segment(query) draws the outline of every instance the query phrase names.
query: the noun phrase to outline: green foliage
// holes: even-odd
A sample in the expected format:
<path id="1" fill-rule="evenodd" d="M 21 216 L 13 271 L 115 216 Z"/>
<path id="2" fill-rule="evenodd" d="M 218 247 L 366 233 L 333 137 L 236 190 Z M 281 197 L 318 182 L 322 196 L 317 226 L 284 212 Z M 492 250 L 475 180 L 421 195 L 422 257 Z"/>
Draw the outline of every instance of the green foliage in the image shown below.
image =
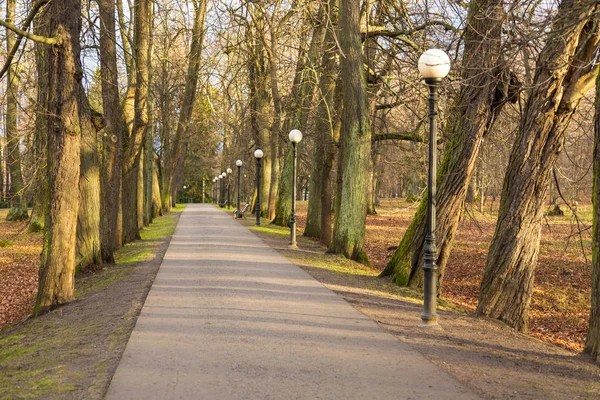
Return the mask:
<path id="1" fill-rule="evenodd" d="M 3 248 L 12 246 L 14 244 L 11 241 L 5 240 L 0 239 L 0 248 Z"/>

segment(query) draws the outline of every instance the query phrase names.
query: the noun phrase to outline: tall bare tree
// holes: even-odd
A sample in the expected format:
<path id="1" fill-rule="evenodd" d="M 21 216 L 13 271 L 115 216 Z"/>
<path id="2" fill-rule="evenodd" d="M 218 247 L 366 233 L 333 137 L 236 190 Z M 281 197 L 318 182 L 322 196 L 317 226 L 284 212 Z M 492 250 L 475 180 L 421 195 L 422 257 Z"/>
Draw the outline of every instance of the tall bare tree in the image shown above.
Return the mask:
<path id="1" fill-rule="evenodd" d="M 170 143 L 171 148 L 167 162 L 164 179 L 162 204 L 164 209 L 169 209 L 173 201 L 174 180 L 177 170 L 181 169 L 182 161 L 186 156 L 189 138 L 189 129 L 192 118 L 193 108 L 195 103 L 198 81 L 198 77 L 201 60 L 207 2 L 206 0 L 194 1 L 195 16 L 192 31 L 192 38 L 188 60 L 188 65 L 184 93 L 181 100 L 180 111 L 175 136 Z"/>
<path id="2" fill-rule="evenodd" d="M 133 120 L 131 134 L 125 137 L 123 141 L 122 186 L 122 203 L 123 241 L 126 243 L 139 238 L 140 222 L 143 210 L 143 181 L 139 178 L 141 170 L 140 158 L 148 126 L 148 110 L 147 106 L 148 86 L 148 72 L 149 30 L 150 0 L 139 0 L 135 2 L 134 41 L 135 79 L 135 90 Z M 124 115 L 128 115 L 127 109 Z"/>
<path id="3" fill-rule="evenodd" d="M 79 204 L 78 191 L 73 189 L 78 187 L 80 163 L 80 141 L 82 130 L 81 117 L 85 109 L 81 109 L 83 89 L 82 85 L 83 71 L 80 59 L 81 0 L 55 0 L 48 5 L 48 31 L 51 37 L 42 41 L 52 46 L 52 51 L 47 52 L 49 80 L 47 125 L 48 129 L 48 173 L 49 189 L 47 221 L 36 304 L 36 312 L 41 312 L 55 306 L 72 300 L 74 295 L 75 249 L 77 220 Z"/>
<path id="4" fill-rule="evenodd" d="M 508 77 L 502 55 L 502 26 L 505 21 L 504 0 L 475 0 L 470 2 L 464 35 L 464 51 L 462 57 L 461 76 L 463 84 L 449 116 L 448 127 L 448 141 L 438 173 L 437 214 L 437 241 L 439 274 L 438 287 L 442 285 L 446 264 L 452 248 L 454 236 L 457 230 L 473 169 L 484 137 L 491 127 L 496 116 L 507 99 L 510 80 L 502 77 Z M 425 224 L 427 199 L 425 195 L 414 217 L 392 258 L 383 272 L 383 276 L 391 275 L 393 280 L 400 285 L 420 286 L 426 228 Z"/>
<path id="5" fill-rule="evenodd" d="M 366 79 L 363 63 L 360 19 L 361 3 L 353 0 L 340 0 L 339 17 L 339 36 L 341 56 L 342 89 L 344 105 L 342 115 L 342 124 L 340 138 L 338 181 L 337 193 L 339 205 L 336 209 L 332 242 L 329 249 L 330 252 L 342 254 L 351 259 L 368 262 L 366 254 L 364 250 L 367 206 L 367 186 L 371 140 L 370 122 L 366 88 Z"/>
<path id="6" fill-rule="evenodd" d="M 15 62 L 10 64 L 6 74 L 6 108 L 5 121 L 6 143 L 6 165 L 10 179 L 9 194 L 9 200 L 11 205 L 11 209 L 7 216 L 7 220 L 22 221 L 28 218 L 27 204 L 25 195 L 21 167 L 21 158 L 19 146 L 20 140 L 18 129 L 18 115 L 17 111 L 18 103 L 17 99 L 19 88 L 19 78 Z M 14 25 L 16 5 L 16 0 L 7 0 L 6 5 L 6 22 Z M 16 42 L 16 34 L 11 30 L 6 28 L 6 43 L 7 53 L 10 53 Z"/>
<path id="7" fill-rule="evenodd" d="M 307 221 L 304 235 L 318 239 L 325 245 L 330 245 L 332 236 L 332 200 L 333 188 L 331 176 L 335 154 L 335 142 L 339 134 L 340 122 L 339 118 L 340 92 L 341 85 L 336 85 L 339 73 L 335 32 L 337 21 L 337 0 L 329 0 L 327 4 L 327 22 L 321 62 L 321 72 L 319 80 L 318 95 L 317 115 L 311 173 Z"/>
<path id="8" fill-rule="evenodd" d="M 98 0 L 100 15 L 100 71 L 102 79 L 102 102 L 105 122 L 103 142 L 102 177 L 101 203 L 102 213 L 102 258 L 104 262 L 114 262 L 114 250 L 120 246 L 122 241 L 121 228 L 121 184 L 122 154 L 123 137 L 126 129 L 122 115 L 119 94 L 116 41 L 115 2 L 110 0 Z"/>
<path id="9" fill-rule="evenodd" d="M 596 59 L 600 37 L 598 6 L 595 1 L 563 0 L 559 6 L 545 45 L 538 57 L 535 74 L 512 150 L 504 181 L 496 229 L 489 251 L 480 292 L 477 314 L 496 318 L 521 331 L 526 331 L 528 326 L 528 313 L 533 289 L 534 273 L 538 257 L 544 200 L 548 192 L 550 174 L 563 147 L 568 125 L 584 94 L 593 87 L 597 71 Z"/>

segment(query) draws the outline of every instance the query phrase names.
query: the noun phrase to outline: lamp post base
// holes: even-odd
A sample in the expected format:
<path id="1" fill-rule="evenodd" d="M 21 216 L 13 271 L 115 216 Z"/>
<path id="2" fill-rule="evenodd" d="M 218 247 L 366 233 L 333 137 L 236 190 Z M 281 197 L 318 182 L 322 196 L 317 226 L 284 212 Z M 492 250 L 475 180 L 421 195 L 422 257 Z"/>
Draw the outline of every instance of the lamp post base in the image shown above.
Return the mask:
<path id="1" fill-rule="evenodd" d="M 438 319 L 439 319 L 437 314 L 431 315 L 422 314 L 421 316 L 422 320 L 422 323 L 418 325 L 419 328 L 430 329 L 434 329 L 439 330 L 443 328 L 438 324 Z"/>
<path id="2" fill-rule="evenodd" d="M 299 249 L 296 243 L 290 243 L 288 247 L 290 249 Z"/>

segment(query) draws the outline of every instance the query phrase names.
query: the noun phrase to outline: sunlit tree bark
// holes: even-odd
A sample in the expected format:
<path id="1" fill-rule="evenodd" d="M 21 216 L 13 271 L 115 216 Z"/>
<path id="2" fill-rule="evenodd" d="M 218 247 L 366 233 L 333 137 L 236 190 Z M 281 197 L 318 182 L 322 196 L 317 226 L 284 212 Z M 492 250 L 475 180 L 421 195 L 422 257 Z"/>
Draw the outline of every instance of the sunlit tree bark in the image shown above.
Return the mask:
<path id="1" fill-rule="evenodd" d="M 132 130 L 130 135 L 124 138 L 124 150 L 122 168 L 122 210 L 123 232 L 123 242 L 127 243 L 139 238 L 140 220 L 140 198 L 139 194 L 140 188 L 139 182 L 140 168 L 140 157 L 147 131 L 148 117 L 147 101 L 148 91 L 148 65 L 150 0 L 137 0 L 135 4 L 134 48 L 135 70 L 135 95 Z"/>
<path id="2" fill-rule="evenodd" d="M 528 326 L 528 313 L 533 289 L 534 273 L 538 257 L 544 200 L 548 192 L 550 173 L 554 167 L 564 142 L 568 125 L 584 94 L 593 87 L 597 68 L 594 63 L 600 41 L 599 20 L 597 16 L 598 8 L 595 1 L 563 0 L 559 7 L 546 43 L 538 58 L 533 86 L 527 100 L 504 180 L 496 229 L 489 251 L 480 292 L 477 314 L 499 319 L 517 330 L 526 331 Z"/>
<path id="3" fill-rule="evenodd" d="M 36 312 L 42 312 L 52 307 L 72 300 L 74 295 L 74 284 L 76 229 L 79 203 L 77 187 L 79 179 L 81 126 L 80 119 L 80 111 L 83 72 L 80 59 L 81 0 L 56 0 L 50 3 L 48 11 L 48 33 L 58 41 L 48 53 L 49 90 L 48 103 L 48 168 L 49 194 L 48 213 L 40 273 L 36 305 Z"/>

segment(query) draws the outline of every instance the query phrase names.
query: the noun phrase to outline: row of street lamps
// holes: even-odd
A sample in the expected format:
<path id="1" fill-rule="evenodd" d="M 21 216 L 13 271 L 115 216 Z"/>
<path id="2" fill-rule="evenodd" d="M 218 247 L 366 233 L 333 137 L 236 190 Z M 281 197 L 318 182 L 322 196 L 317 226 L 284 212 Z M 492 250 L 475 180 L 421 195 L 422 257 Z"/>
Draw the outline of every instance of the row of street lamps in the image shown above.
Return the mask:
<path id="1" fill-rule="evenodd" d="M 224 197 L 224 193 L 225 187 L 227 190 L 227 206 L 230 210 L 230 179 L 229 177 L 232 172 L 231 168 L 227 168 L 227 170 L 219 175 L 213 178 L 212 183 L 213 181 L 213 202 L 216 201 L 220 206 L 221 202 L 221 197 Z M 222 184 L 224 178 L 228 178 L 228 181 L 226 187 Z"/>
<path id="2" fill-rule="evenodd" d="M 297 129 L 293 129 L 289 134 L 289 139 L 293 147 L 293 157 L 292 180 L 292 195 L 291 193 L 292 206 L 290 222 L 290 237 L 289 246 L 292 248 L 297 248 L 296 233 L 296 221 L 295 217 L 296 201 L 297 169 L 297 145 L 302 139 L 302 135 L 301 131 Z M 261 161 L 264 155 L 263 151 L 260 149 L 256 149 L 254 153 L 257 163 L 257 169 L 256 185 L 257 193 L 255 209 L 256 219 L 255 225 L 260 226 L 260 197 L 261 193 L 260 188 L 260 177 Z"/>
<path id="3" fill-rule="evenodd" d="M 290 239 L 289 244 L 291 248 L 297 248 L 296 231 L 296 220 L 295 216 L 296 202 L 297 166 L 297 151 L 296 146 L 302 139 L 302 135 L 301 131 L 297 129 L 293 129 L 289 134 L 289 139 L 293 146 L 292 190 L 292 206 L 290 222 Z M 257 194 L 255 204 L 255 213 L 256 221 L 255 225 L 260 226 L 260 203 L 261 199 L 260 180 L 261 161 L 265 153 L 260 149 L 256 149 L 254 155 L 257 164 L 256 171 L 256 186 Z M 218 186 L 219 194 L 222 190 L 221 181 L 226 177 L 228 178 L 227 191 L 228 189 L 227 199 L 228 209 L 230 202 L 230 182 L 229 177 L 232 171 L 229 167 L 227 171 L 213 178 L 213 187 Z M 243 163 L 240 159 L 235 162 L 238 169 L 237 202 L 237 210 L 241 210 L 240 192 L 241 176 L 241 168 Z M 219 200 L 216 201 L 220 204 Z M 240 216 L 239 212 L 237 215 Z"/>
<path id="4" fill-rule="evenodd" d="M 437 105 L 438 95 L 437 90 L 443 79 L 450 72 L 450 61 L 448 56 L 444 51 L 437 49 L 430 49 L 422 54 L 418 62 L 418 68 L 429 90 L 429 117 L 430 121 L 429 142 L 428 181 L 426 231 L 424 250 L 424 310 L 421 316 L 422 320 L 421 328 L 439 328 L 437 312 L 437 275 L 439 267 L 437 266 L 436 231 L 436 207 L 437 141 Z M 290 247 L 297 248 L 296 235 L 296 219 L 295 210 L 296 206 L 297 156 L 296 146 L 302 139 L 302 132 L 294 128 L 289 134 L 289 139 L 293 147 L 292 196 L 292 206 L 290 224 Z M 257 193 L 255 206 L 256 226 L 260 226 L 260 177 L 261 161 L 264 155 L 262 149 L 256 149 L 254 155 L 257 164 L 256 173 L 256 185 Z M 240 211 L 240 197 L 239 193 L 241 160 L 237 160 L 236 165 L 238 169 L 238 195 L 237 206 Z M 231 169 L 227 169 L 227 173 L 223 173 L 213 179 L 213 183 L 219 182 L 231 173 Z M 229 184 L 228 186 L 228 206 L 229 204 Z"/>

